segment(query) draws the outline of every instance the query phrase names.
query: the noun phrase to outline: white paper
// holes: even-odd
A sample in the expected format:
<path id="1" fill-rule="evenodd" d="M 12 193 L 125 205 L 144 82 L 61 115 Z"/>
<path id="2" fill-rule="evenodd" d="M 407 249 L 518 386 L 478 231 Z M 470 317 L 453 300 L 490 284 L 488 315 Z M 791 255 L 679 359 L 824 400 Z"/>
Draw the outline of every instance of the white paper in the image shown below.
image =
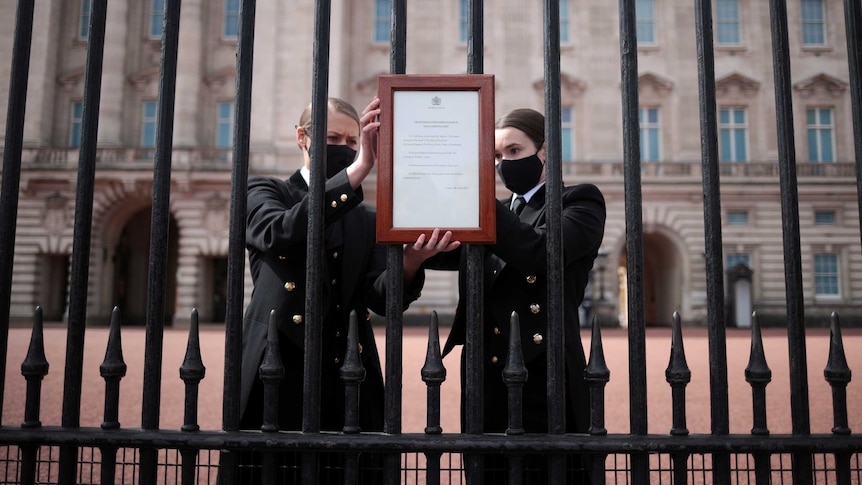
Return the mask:
<path id="1" fill-rule="evenodd" d="M 393 228 L 477 228 L 479 224 L 479 91 L 394 91 L 393 99 Z"/>

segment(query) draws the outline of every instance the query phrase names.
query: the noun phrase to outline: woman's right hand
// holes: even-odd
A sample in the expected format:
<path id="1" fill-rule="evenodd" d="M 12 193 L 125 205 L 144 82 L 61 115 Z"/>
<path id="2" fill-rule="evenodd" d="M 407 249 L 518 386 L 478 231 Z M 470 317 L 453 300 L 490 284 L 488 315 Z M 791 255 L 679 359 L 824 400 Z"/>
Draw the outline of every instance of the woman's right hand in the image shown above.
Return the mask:
<path id="1" fill-rule="evenodd" d="M 359 154 L 356 161 L 348 168 L 348 177 L 353 188 L 356 189 L 371 171 L 377 161 L 378 132 L 380 124 L 378 118 L 380 114 L 380 100 L 376 96 L 363 111 L 360 120 L 360 130 L 361 130 Z"/>

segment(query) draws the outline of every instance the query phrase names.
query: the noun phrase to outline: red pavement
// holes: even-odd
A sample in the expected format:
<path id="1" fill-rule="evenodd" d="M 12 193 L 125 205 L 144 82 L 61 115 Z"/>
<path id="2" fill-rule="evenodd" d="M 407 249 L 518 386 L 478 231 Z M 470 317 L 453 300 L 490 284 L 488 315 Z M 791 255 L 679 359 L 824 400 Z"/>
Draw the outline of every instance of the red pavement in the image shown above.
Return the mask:
<path id="1" fill-rule="evenodd" d="M 666 434 L 672 425 L 670 391 L 664 375 L 669 360 L 670 330 L 666 328 L 651 328 L 646 331 L 649 433 Z M 625 329 L 604 329 L 603 334 L 604 353 L 612 377 L 606 388 L 606 425 L 610 433 L 625 433 L 629 430 L 627 333 Z M 687 388 L 688 429 L 693 433 L 710 433 L 708 351 L 706 329 L 686 327 L 683 331 L 686 357 L 693 376 Z M 764 332 L 764 346 L 767 362 L 772 371 L 772 382 L 767 386 L 768 426 L 773 434 L 791 432 L 787 331 L 767 328 Z M 408 327 L 404 329 L 403 432 L 423 432 L 425 424 L 426 392 L 420 374 L 426 349 L 427 332 L 425 328 Z M 749 434 L 752 424 L 751 390 L 743 375 L 749 357 L 750 331 L 741 329 L 727 329 L 727 342 L 730 424 L 731 433 Z M 222 327 L 207 327 L 201 330 L 202 355 L 207 375 L 200 385 L 199 423 L 204 430 L 221 428 L 221 393 L 223 384 L 224 333 Z M 807 340 L 811 433 L 830 433 L 832 425 L 832 392 L 823 378 L 829 347 L 829 329 L 807 329 Z M 188 331 L 181 329 L 166 329 L 164 337 L 161 429 L 177 429 L 182 425 L 184 392 L 178 369 L 183 361 Z M 128 367 L 127 375 L 121 382 L 120 424 L 126 428 L 139 427 L 141 422 L 143 355 L 145 333 L 143 328 L 124 328 L 122 336 L 124 357 Z M 87 328 L 80 426 L 99 427 L 103 418 L 104 381 L 99 375 L 99 366 L 104 358 L 108 331 L 104 328 Z M 66 330 L 57 325 L 45 329 L 45 349 L 51 370 L 43 382 L 41 421 L 46 426 L 61 425 Z M 25 381 L 19 372 L 27 351 L 31 330 L 13 327 L 10 331 L 2 421 L 2 426 L 20 426 L 24 416 Z M 858 381 L 862 372 L 862 329 L 844 329 L 843 334 L 847 361 L 856 379 L 848 384 L 847 399 L 850 426 L 854 433 L 862 432 L 862 388 Z M 442 389 L 442 425 L 445 432 L 459 432 L 459 356 L 452 354 L 444 360 L 449 373 Z M 380 350 L 384 354 L 384 330 L 376 328 Z M 589 331 L 583 330 L 584 348 L 589 349 Z M 447 331 L 444 327 L 440 332 L 444 339 Z"/>

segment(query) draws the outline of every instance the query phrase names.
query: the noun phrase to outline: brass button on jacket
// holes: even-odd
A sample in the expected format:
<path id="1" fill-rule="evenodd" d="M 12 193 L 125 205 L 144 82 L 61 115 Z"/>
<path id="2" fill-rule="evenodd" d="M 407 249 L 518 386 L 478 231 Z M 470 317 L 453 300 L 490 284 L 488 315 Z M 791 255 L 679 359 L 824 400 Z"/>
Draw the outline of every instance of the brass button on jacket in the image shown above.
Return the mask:
<path id="1" fill-rule="evenodd" d="M 337 208 L 338 204 L 337 205 L 337 201 L 333 200 L 331 203 L 331 207 L 333 208 Z"/>
<path id="2" fill-rule="evenodd" d="M 348 200 L 348 196 L 345 194 L 341 194 L 340 199 L 342 202 L 346 202 Z"/>
<path id="3" fill-rule="evenodd" d="M 529 306 L 530 310 L 533 314 L 537 314 L 540 312 L 541 308 L 539 304 L 535 303 L 534 303 Z"/>
<path id="4" fill-rule="evenodd" d="M 498 357 L 494 356 L 491 359 L 491 363 L 493 364 L 497 364 L 499 361 Z"/>
<path id="5" fill-rule="evenodd" d="M 294 290 L 296 286 L 294 282 L 286 282 L 284 285 L 284 289 L 289 292 L 293 291 Z"/>
<path id="6" fill-rule="evenodd" d="M 301 324 L 303 320 L 303 316 L 298 314 L 294 314 L 296 315 L 293 315 L 292 320 L 294 324 Z"/>
<path id="7" fill-rule="evenodd" d="M 499 327 L 494 327 L 493 331 L 494 335 L 500 335 L 501 333 Z"/>
<path id="8" fill-rule="evenodd" d="M 537 333 L 533 335 L 532 339 L 535 344 L 541 344 L 543 341 L 543 337 L 541 334 Z"/>
<path id="9" fill-rule="evenodd" d="M 527 283 L 532 284 L 533 284 L 537 281 L 537 277 L 534 275 L 528 275 L 526 278 Z"/>

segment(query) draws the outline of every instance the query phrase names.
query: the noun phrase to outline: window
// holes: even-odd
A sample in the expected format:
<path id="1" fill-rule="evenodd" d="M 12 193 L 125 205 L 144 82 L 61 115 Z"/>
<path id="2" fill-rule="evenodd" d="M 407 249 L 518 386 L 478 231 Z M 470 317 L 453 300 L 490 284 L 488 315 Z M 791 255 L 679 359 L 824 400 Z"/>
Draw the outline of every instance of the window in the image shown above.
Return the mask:
<path id="1" fill-rule="evenodd" d="M 741 108 L 721 108 L 719 114 L 720 162 L 743 162 L 747 160 L 747 114 L 745 109 Z"/>
<path id="2" fill-rule="evenodd" d="M 374 25 L 374 34 L 373 43 L 389 43 L 391 34 L 391 0 L 375 0 Z"/>
<path id="3" fill-rule="evenodd" d="M 234 39 L 238 38 L 239 30 L 240 8 L 240 0 L 224 0 L 224 14 L 223 37 L 226 39 Z"/>
<path id="4" fill-rule="evenodd" d="M 833 121 L 832 110 L 828 108 L 812 108 L 806 110 L 806 116 L 808 147 L 808 157 L 810 162 L 834 162 Z"/>
<path id="5" fill-rule="evenodd" d="M 659 161 L 660 157 L 660 131 L 659 108 L 639 108 L 640 140 L 640 155 L 642 161 Z"/>
<path id="6" fill-rule="evenodd" d="M 71 115 L 69 137 L 69 147 L 80 147 L 81 143 L 83 109 L 83 102 L 73 102 L 71 106 Z"/>
<path id="7" fill-rule="evenodd" d="M 840 296 L 839 285 L 839 274 L 838 255 L 833 253 L 823 253 L 814 255 L 815 285 L 815 295 L 820 296 Z"/>
<path id="8" fill-rule="evenodd" d="M 826 44 L 825 37 L 825 13 L 823 0 L 801 0 L 802 34 L 802 42 L 804 46 L 822 46 Z"/>
<path id="9" fill-rule="evenodd" d="M 636 0 L 636 35 L 638 44 L 655 44 L 656 40 L 655 35 L 655 23 L 654 0 Z"/>
<path id="10" fill-rule="evenodd" d="M 150 19 L 150 29 L 149 34 L 150 38 L 159 38 L 163 35 L 165 8 L 165 0 L 152 0 Z"/>
<path id="11" fill-rule="evenodd" d="M 559 12 L 560 30 L 560 43 L 570 43 L 571 41 L 569 33 L 570 27 L 569 0 L 560 0 Z"/>
<path id="12" fill-rule="evenodd" d="M 836 215 L 835 211 L 815 211 L 814 216 L 814 221 L 815 225 L 836 225 Z"/>
<path id="13" fill-rule="evenodd" d="M 141 147 L 148 148 L 155 146 L 157 111 L 157 101 L 144 101 L 142 107 L 142 120 L 141 143 Z"/>
<path id="14" fill-rule="evenodd" d="M 739 0 L 717 0 L 716 5 L 716 36 L 718 45 L 738 45 L 741 43 L 740 32 L 740 23 Z"/>
<path id="15" fill-rule="evenodd" d="M 727 211 L 727 225 L 748 225 L 748 211 Z"/>
<path id="16" fill-rule="evenodd" d="M 460 32 L 460 42 L 465 43 L 467 42 L 469 27 L 469 9 L 468 0 L 460 0 L 459 20 Z"/>
<path id="17" fill-rule="evenodd" d="M 217 120 L 216 143 L 216 148 L 228 148 L 232 147 L 233 141 L 234 107 L 234 102 L 219 102 L 217 106 Z"/>
<path id="18" fill-rule="evenodd" d="M 81 8 L 80 15 L 79 30 L 78 35 L 80 39 L 88 39 L 89 27 L 91 13 L 92 9 L 91 0 L 81 0 Z"/>
<path id="19" fill-rule="evenodd" d="M 562 107 L 561 112 L 561 135 L 562 161 L 570 161 L 574 160 L 574 128 L 573 109 L 570 107 Z"/>
<path id="20" fill-rule="evenodd" d="M 750 256 L 748 253 L 727 253 L 725 257 L 726 261 L 726 269 L 730 269 L 741 263 L 751 269 Z"/>

